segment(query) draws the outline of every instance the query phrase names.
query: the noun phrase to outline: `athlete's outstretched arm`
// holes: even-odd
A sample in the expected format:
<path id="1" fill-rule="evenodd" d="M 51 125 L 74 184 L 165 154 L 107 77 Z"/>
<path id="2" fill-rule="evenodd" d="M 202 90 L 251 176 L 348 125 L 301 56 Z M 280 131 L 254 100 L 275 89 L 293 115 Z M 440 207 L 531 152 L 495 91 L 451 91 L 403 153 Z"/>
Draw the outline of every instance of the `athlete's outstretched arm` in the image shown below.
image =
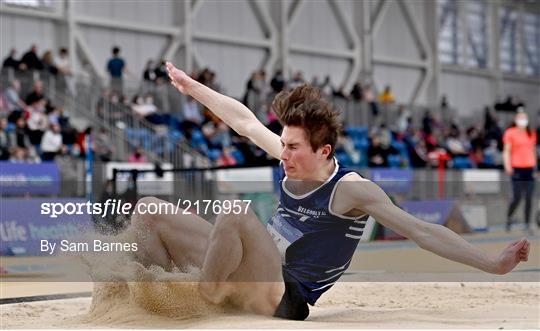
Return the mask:
<path id="1" fill-rule="evenodd" d="M 169 62 L 167 62 L 167 71 L 172 83 L 181 93 L 191 96 L 209 109 L 229 126 L 239 134 L 247 137 L 272 156 L 279 159 L 282 147 L 279 136 L 275 134 L 264 126 L 248 108 L 241 103 L 234 99 L 219 93 L 198 82 L 190 77 L 181 70 L 177 68 Z"/>
<path id="2" fill-rule="evenodd" d="M 445 258 L 471 266 L 490 273 L 499 274 L 504 274 L 509 272 L 522 261 L 527 261 L 530 248 L 530 242 L 524 238 L 510 244 L 498 255 L 491 255 L 469 243 L 453 231 L 441 225 L 425 222 L 411 215 L 394 205 L 383 190 L 371 181 L 362 181 L 354 185 L 348 184 L 347 190 L 350 191 L 350 199 L 354 199 L 357 207 L 373 217 L 380 223 L 398 233 L 414 241 L 421 247 Z"/>

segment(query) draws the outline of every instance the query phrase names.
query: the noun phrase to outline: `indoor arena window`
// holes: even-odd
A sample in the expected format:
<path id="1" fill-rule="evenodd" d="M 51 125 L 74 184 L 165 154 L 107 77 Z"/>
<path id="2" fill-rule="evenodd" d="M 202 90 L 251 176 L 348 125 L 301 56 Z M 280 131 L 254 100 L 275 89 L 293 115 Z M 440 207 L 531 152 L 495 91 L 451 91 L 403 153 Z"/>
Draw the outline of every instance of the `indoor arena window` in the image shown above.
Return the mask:
<path id="1" fill-rule="evenodd" d="M 529 13 L 525 13 L 523 19 L 524 27 L 525 47 L 524 51 L 525 59 L 524 58 L 525 66 L 525 73 L 529 75 L 540 76 L 540 15 L 536 14 Z"/>
<path id="2" fill-rule="evenodd" d="M 459 32 L 461 26 L 458 15 L 458 2 L 451 0 L 438 0 L 439 26 L 439 59 L 441 63 L 454 64 L 458 64 L 463 63 L 461 52 L 462 38 Z"/>
<path id="3" fill-rule="evenodd" d="M 500 69 L 505 72 L 517 73 L 519 68 L 518 58 L 519 60 L 519 44 L 518 21 L 518 12 L 514 9 L 507 7 L 502 7 L 499 13 L 500 27 Z"/>

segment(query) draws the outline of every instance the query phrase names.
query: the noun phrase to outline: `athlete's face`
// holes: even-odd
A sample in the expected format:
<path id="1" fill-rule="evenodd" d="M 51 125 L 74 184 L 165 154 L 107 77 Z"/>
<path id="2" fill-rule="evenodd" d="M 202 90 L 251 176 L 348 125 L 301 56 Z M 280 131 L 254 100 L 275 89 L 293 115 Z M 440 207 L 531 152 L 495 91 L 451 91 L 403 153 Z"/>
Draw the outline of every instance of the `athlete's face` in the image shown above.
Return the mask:
<path id="1" fill-rule="evenodd" d="M 318 172 L 324 164 L 331 149 L 329 145 L 325 145 L 314 152 L 306 136 L 306 134 L 303 128 L 295 126 L 285 126 L 281 136 L 282 150 L 281 157 L 287 177 L 291 179 L 299 179 L 297 180 L 308 179 L 318 173 Z"/>

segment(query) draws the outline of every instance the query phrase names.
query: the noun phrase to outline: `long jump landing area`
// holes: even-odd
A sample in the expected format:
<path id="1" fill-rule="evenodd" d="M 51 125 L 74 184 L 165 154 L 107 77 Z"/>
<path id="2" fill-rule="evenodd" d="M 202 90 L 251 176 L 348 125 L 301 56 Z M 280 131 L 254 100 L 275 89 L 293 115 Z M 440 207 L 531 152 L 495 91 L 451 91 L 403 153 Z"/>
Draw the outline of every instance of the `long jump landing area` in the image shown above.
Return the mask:
<path id="1" fill-rule="evenodd" d="M 409 241 L 368 243 L 360 245 L 347 274 L 312 307 L 308 320 L 300 322 L 243 314 L 236 311 L 209 308 L 203 305 L 195 306 L 199 299 L 183 296 L 177 304 L 185 304 L 189 309 L 179 306 L 185 314 L 172 314 L 158 309 L 153 312 L 140 305 L 131 293 L 122 300 L 118 300 L 118 293 L 101 293 L 101 299 L 92 305 L 91 293 L 96 284 L 89 282 L 31 282 L 32 274 L 3 275 L 0 289 L 1 329 L 56 328 L 70 329 L 107 328 L 250 328 L 321 328 L 344 329 L 407 328 L 415 329 L 430 328 L 484 328 L 497 329 L 520 328 L 540 328 L 540 238 L 534 235 L 531 239 L 531 254 L 528 262 L 523 263 L 512 273 L 504 276 L 488 275 L 467 278 L 472 269 L 443 259 L 422 250 Z M 519 233 L 486 233 L 466 237 L 472 244 L 491 252 L 499 252 L 512 240 L 520 238 Z M 39 263 L 39 258 L 21 257 L 2 257 L 3 264 L 13 266 Z M 169 292 L 150 293 L 163 301 L 171 300 Z M 193 283 L 181 285 L 193 294 Z M 455 282 L 457 275 L 464 280 Z"/>

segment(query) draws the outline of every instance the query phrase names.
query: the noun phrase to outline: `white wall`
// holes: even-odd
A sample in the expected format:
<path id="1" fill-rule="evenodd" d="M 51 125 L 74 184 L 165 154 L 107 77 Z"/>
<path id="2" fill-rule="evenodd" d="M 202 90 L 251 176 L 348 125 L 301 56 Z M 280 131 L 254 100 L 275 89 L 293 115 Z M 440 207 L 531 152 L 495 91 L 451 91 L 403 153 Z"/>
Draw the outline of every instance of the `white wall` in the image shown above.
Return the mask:
<path id="1" fill-rule="evenodd" d="M 253 70 L 260 68 L 271 51 L 279 54 L 279 36 L 275 36 L 276 43 L 268 46 L 240 46 L 226 42 L 207 41 L 196 37 L 198 33 L 252 40 L 268 40 L 253 9 L 253 4 L 243 0 L 200 0 L 200 9 L 192 16 L 193 48 L 200 63 L 211 68 L 217 72 L 219 82 L 228 94 L 238 98 L 243 95 L 246 82 Z M 78 25 L 80 32 L 98 68 L 103 71 L 113 45 L 118 45 L 134 78 L 139 79 L 148 58 L 158 59 L 164 50 L 171 42 L 171 37 L 164 34 L 139 32 L 123 29 Z M 157 1 L 75 1 L 75 15 L 156 27 L 172 27 L 183 23 L 183 2 L 161 0 Z M 304 46 L 320 50 L 343 51 L 350 49 L 339 23 L 326 0 L 303 1 L 296 20 L 289 28 L 288 38 L 291 46 Z M 65 45 L 65 33 L 61 33 L 64 21 L 0 13 L 1 56 L 5 56 L 11 47 L 17 47 L 20 56 L 33 43 L 39 44 L 40 54 L 46 49 L 55 49 Z M 388 0 L 389 8 L 382 18 L 380 29 L 373 37 L 372 49 L 374 58 L 396 58 L 408 61 L 421 61 L 420 54 L 397 0 Z M 440 76 L 440 94 L 446 94 L 451 104 L 459 109 L 460 113 L 466 115 L 492 102 L 491 81 L 485 77 L 468 74 L 444 72 Z M 352 62 L 350 58 L 297 53 L 291 51 L 288 60 L 290 69 L 303 71 L 308 82 L 315 74 L 321 78 L 328 74 L 336 85 L 345 80 L 351 72 Z M 377 63 L 372 67 L 375 85 L 381 90 L 387 84 L 392 86 L 398 102 L 409 102 L 422 75 L 422 69 Z M 503 93 L 518 94 L 530 108 L 540 108 L 540 84 L 520 81 L 504 81 L 501 87 Z M 346 0 L 335 2 L 341 9 L 348 24 L 356 29 L 355 33 L 360 37 L 360 1 Z M 408 5 L 421 33 L 426 34 L 427 13 L 424 1 L 408 1 Z M 259 1 L 263 10 L 268 12 L 272 18 L 271 22 L 279 33 L 279 23 L 280 1 Z M 185 51 L 181 47 L 172 59 L 181 64 L 185 59 Z M 429 100 L 425 92 L 418 96 L 417 103 L 423 105 Z M 369 6 L 373 13 L 379 1 L 369 0 Z M 289 0 L 281 2 L 290 6 L 293 2 Z M 279 66 L 279 57 L 275 65 Z"/>

